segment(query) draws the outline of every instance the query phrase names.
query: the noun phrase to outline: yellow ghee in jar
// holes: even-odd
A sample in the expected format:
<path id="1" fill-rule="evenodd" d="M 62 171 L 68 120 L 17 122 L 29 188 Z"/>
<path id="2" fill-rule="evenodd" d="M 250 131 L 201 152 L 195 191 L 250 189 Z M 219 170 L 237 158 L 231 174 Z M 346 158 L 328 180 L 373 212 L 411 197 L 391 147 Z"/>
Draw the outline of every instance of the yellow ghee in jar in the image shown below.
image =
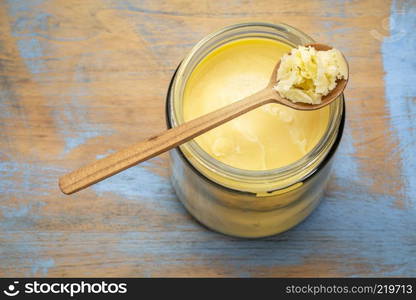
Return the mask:
<path id="1" fill-rule="evenodd" d="M 297 161 L 313 149 L 325 133 L 329 120 L 329 106 L 315 111 L 299 111 L 277 104 L 272 103 L 262 106 L 212 130 L 196 138 L 198 145 L 212 157 L 223 163 L 236 168 L 248 170 L 267 170 L 282 167 Z M 184 122 L 203 115 L 246 97 L 266 87 L 269 81 L 274 66 L 284 54 L 290 52 L 291 46 L 274 40 L 263 38 L 246 38 L 224 44 L 210 53 L 196 66 L 186 84 L 183 101 Z"/>

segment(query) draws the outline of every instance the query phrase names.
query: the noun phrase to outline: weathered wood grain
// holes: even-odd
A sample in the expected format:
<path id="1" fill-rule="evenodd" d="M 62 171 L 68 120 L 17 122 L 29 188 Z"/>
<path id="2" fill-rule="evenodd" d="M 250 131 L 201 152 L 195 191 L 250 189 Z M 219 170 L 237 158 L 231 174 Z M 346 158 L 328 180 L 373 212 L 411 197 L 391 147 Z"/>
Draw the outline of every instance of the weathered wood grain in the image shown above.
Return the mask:
<path id="1" fill-rule="evenodd" d="M 339 276 L 416 276 L 416 154 L 416 88 L 416 60 L 413 53 L 416 48 L 416 6 L 414 1 L 237 1 L 128 1 L 8 0 L 0 3 L 0 276 Z M 244 21 L 284 22 L 299 28 L 321 42 L 339 47 L 349 57 L 351 77 L 347 92 L 347 121 L 345 134 L 337 155 L 330 185 L 321 206 L 304 222 L 289 232 L 266 239 L 250 241 L 232 238 L 208 231 L 193 220 L 177 200 L 169 183 L 166 156 L 156 158 L 71 197 L 60 194 L 57 184 L 59 176 L 87 162 L 164 130 L 164 100 L 169 81 L 177 65 L 194 44 L 207 34 L 223 26 Z"/>

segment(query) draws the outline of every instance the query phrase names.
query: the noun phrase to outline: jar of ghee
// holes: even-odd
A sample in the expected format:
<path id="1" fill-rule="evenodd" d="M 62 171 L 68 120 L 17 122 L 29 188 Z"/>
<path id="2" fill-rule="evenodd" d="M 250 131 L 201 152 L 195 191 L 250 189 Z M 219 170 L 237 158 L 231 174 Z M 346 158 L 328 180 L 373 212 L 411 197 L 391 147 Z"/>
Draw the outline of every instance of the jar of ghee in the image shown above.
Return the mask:
<path id="1" fill-rule="evenodd" d="M 268 104 L 212 130 L 181 146 L 170 151 L 171 181 L 179 199 L 195 218 L 210 229 L 229 235 L 250 238 L 269 236 L 285 231 L 298 224 L 310 214 L 318 204 L 323 194 L 329 175 L 332 157 L 341 139 L 344 123 L 344 99 L 342 95 L 330 105 L 320 110 L 307 112 L 296 111 L 278 104 Z M 167 127 L 173 127 L 250 95 L 266 86 L 273 68 L 282 55 L 294 47 L 315 42 L 309 36 L 286 24 L 246 23 L 229 26 L 209 35 L 199 42 L 184 59 L 173 76 L 167 95 Z"/>

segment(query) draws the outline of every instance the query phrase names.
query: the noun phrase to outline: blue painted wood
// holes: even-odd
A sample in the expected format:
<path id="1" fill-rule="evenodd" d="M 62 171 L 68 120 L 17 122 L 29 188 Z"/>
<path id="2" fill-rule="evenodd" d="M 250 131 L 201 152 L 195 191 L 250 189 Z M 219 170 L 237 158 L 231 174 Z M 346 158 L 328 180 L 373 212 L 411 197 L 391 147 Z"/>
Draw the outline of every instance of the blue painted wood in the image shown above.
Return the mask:
<path id="1" fill-rule="evenodd" d="M 309 1 L 303 4 L 280 0 L 279 9 L 270 11 L 269 1 L 231 1 L 214 3 L 141 1 L 84 1 L 73 6 L 66 1 L 37 1 L 9 0 L 0 6 L 0 276 L 351 276 L 415 276 L 416 267 L 415 148 L 415 56 L 416 41 L 413 32 L 416 21 L 415 2 L 410 0 L 388 2 L 372 1 Z M 168 178 L 166 156 L 155 158 L 71 197 L 63 196 L 57 188 L 57 178 L 65 172 L 159 131 L 164 127 L 164 99 L 167 86 L 174 69 L 183 56 L 201 38 L 220 26 L 254 19 L 272 22 L 282 21 L 304 30 L 316 39 L 335 45 L 346 53 L 351 63 L 351 83 L 347 91 L 347 122 L 345 134 L 335 160 L 333 176 L 322 204 L 305 222 L 284 234 L 259 240 L 242 240 L 221 235 L 203 228 L 190 217 L 175 197 Z"/>

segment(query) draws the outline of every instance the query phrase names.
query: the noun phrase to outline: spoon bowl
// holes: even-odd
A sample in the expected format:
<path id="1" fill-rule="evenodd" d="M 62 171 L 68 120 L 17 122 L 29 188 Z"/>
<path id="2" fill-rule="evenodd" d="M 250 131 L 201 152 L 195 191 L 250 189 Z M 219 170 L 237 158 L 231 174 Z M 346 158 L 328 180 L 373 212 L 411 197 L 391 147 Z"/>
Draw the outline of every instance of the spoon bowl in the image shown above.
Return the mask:
<path id="1" fill-rule="evenodd" d="M 343 92 L 347 85 L 349 76 L 347 76 L 347 79 L 337 79 L 335 88 L 331 90 L 328 94 L 322 97 L 320 104 L 311 104 L 299 102 L 293 102 L 285 98 L 281 97 L 277 91 L 276 92 L 277 95 L 276 102 L 283 105 L 293 108 L 293 109 L 306 111 L 319 109 L 331 103 L 337 99 Z M 278 83 L 277 78 L 277 73 L 280 66 L 281 62 L 280 59 L 273 70 L 267 87 L 273 89 L 274 87 Z M 314 48 L 318 51 L 327 51 L 333 48 L 329 46 L 324 44 L 308 44 L 304 46 L 308 47 L 309 46 Z M 343 55 L 345 61 L 347 65 L 347 71 L 349 70 L 348 63 Z"/>

